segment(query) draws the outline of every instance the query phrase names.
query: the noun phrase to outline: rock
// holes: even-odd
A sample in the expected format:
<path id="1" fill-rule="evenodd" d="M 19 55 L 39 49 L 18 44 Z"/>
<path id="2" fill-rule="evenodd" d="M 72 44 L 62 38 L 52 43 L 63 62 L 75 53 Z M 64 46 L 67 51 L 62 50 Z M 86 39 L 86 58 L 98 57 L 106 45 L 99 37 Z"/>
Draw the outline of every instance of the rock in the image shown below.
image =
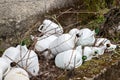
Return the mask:
<path id="1" fill-rule="evenodd" d="M 9 47 L 11 45 L 7 45 L 4 47 L 3 44 L 12 44 L 16 42 L 18 43 L 18 41 L 24 38 L 23 35 L 24 37 L 29 30 L 29 33 L 31 28 L 32 30 L 32 27 L 39 27 L 37 26 L 32 26 L 36 23 L 40 24 L 39 19 L 40 21 L 43 17 L 42 15 L 47 12 L 48 14 L 49 10 L 51 10 L 56 9 L 68 6 L 73 4 L 73 0 L 48 0 L 50 1 L 46 0 L 33 0 L 35 1 L 31 0 L 1 0 L 0 3 L 0 39 L 2 39 L 2 43 L 0 45 L 1 45 L 0 48 L 5 48 Z M 9 38 L 11 38 L 15 41 L 10 41 Z"/>

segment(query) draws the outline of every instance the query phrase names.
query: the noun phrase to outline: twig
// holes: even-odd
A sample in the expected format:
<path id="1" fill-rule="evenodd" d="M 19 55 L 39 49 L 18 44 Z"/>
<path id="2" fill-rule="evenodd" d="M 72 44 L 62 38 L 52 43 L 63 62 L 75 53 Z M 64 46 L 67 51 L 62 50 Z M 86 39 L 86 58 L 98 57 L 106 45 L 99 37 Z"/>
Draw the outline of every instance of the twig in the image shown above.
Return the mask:
<path id="1" fill-rule="evenodd" d="M 37 21 L 36 23 L 31 26 L 31 28 L 29 28 L 29 29 L 25 34 L 21 40 L 25 39 L 25 38 L 30 32 L 30 31 L 34 30 L 32 29 L 35 28 L 39 23 L 40 25 L 40 21 Z"/>
<path id="2" fill-rule="evenodd" d="M 66 29 L 67 29 L 75 25 L 80 23 L 82 21 L 78 21 L 78 22 L 71 24 L 63 28 Z"/>
<path id="3" fill-rule="evenodd" d="M 62 15 L 71 10 L 73 8 L 71 8 L 67 10 L 66 11 L 61 13 L 61 14 L 56 17 L 57 18 L 58 18 Z"/>
<path id="4" fill-rule="evenodd" d="M 69 14 L 67 13 L 76 14 L 98 14 L 100 12 L 86 12 L 88 11 L 84 12 L 78 12 L 72 11 L 68 11 L 66 12 L 61 12 L 61 14 Z"/>

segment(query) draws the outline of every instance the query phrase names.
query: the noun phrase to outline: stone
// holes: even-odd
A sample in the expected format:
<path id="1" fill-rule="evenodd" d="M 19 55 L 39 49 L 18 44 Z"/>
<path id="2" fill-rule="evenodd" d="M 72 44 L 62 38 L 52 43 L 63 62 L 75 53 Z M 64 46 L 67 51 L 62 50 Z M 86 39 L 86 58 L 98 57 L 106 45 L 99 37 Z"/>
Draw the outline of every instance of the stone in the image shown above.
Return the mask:
<path id="1" fill-rule="evenodd" d="M 38 24 L 38 25 L 33 27 L 38 27 L 38 26 L 42 20 L 43 16 L 44 18 L 43 14 L 48 13 L 49 13 L 50 10 L 56 9 L 60 9 L 60 8 L 68 6 L 73 4 L 73 0 L 33 0 L 35 1 L 31 0 L 0 0 L 0 40 L 2 40 L 2 43 L 0 44 L 0 48 L 5 48 L 9 47 L 9 46 L 19 42 L 24 38 L 25 38 L 26 34 L 28 35 L 29 33 L 31 28 L 32 31 L 33 24 L 34 26 L 37 22 Z M 12 42 L 8 39 L 11 38 L 14 40 Z M 9 44 L 6 46 L 4 46 L 4 44 Z M 28 34 L 27 33 L 28 31 Z"/>

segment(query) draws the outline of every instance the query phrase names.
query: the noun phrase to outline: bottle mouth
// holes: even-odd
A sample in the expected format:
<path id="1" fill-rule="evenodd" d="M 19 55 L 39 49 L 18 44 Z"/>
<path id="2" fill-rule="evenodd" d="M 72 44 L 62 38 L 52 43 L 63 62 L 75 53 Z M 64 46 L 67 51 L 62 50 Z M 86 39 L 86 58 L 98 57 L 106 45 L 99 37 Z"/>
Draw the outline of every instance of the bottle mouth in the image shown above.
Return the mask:
<path id="1" fill-rule="evenodd" d="M 94 53 L 95 55 L 98 54 L 98 50 L 97 49 Z"/>
<path id="2" fill-rule="evenodd" d="M 106 44 L 106 47 L 110 47 L 110 44 Z"/>
<path id="3" fill-rule="evenodd" d="M 10 65 L 12 67 L 14 67 L 18 64 L 15 62 L 11 62 Z"/>
<path id="4" fill-rule="evenodd" d="M 80 36 L 77 32 L 76 37 L 80 37 Z"/>

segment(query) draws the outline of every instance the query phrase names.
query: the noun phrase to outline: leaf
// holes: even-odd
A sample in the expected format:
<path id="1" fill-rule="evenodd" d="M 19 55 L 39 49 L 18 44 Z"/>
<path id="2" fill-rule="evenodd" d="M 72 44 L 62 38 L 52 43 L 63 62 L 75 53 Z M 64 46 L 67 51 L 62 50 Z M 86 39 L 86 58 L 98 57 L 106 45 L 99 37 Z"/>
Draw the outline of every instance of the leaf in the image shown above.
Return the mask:
<path id="1" fill-rule="evenodd" d="M 99 32 L 99 28 L 97 28 L 99 27 L 95 28 L 95 33 L 98 34 Z"/>
<path id="2" fill-rule="evenodd" d="M 26 44 L 26 40 L 23 40 L 21 43 L 22 47 L 23 46 Z"/>

